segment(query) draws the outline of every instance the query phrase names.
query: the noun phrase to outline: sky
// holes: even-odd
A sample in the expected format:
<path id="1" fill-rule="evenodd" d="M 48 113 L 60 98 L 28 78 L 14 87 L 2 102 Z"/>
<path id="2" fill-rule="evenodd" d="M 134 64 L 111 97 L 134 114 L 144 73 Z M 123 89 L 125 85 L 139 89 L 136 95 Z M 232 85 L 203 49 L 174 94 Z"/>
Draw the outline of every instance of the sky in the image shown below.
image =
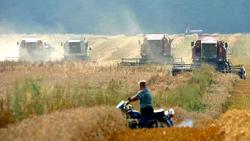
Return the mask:
<path id="1" fill-rule="evenodd" d="M 68 33 L 101 34 L 129 34 L 152 33 L 167 33 L 171 34 L 178 33 L 183 33 L 188 26 L 192 29 L 202 29 L 208 33 L 250 33 L 250 16 L 249 12 L 250 6 L 250 0 L 70 0 L 0 0 L 0 33 Z"/>

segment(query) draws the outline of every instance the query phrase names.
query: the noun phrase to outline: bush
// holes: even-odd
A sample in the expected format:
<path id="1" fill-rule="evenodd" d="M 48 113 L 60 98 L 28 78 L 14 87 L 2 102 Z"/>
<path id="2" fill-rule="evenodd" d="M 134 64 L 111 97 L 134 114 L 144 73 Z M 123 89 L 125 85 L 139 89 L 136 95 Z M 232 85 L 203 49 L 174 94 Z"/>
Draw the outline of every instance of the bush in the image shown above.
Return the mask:
<path id="1" fill-rule="evenodd" d="M 44 113 L 44 109 L 42 101 L 41 87 L 39 84 L 39 80 L 27 79 L 25 79 L 22 83 L 18 83 L 15 87 L 13 94 L 8 95 L 8 101 L 9 105 L 8 105 L 13 117 L 13 121 L 17 121 L 29 115 L 36 114 L 36 115 L 40 115 Z"/>

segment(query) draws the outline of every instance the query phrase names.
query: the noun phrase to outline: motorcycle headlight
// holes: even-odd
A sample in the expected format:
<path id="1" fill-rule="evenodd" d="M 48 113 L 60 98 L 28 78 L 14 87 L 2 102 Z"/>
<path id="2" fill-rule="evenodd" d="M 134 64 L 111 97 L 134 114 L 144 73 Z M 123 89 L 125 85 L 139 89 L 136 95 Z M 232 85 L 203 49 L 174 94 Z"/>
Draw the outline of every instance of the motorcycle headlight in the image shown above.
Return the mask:
<path id="1" fill-rule="evenodd" d="M 122 109 L 124 106 L 125 101 L 123 100 L 115 107 L 118 109 Z"/>

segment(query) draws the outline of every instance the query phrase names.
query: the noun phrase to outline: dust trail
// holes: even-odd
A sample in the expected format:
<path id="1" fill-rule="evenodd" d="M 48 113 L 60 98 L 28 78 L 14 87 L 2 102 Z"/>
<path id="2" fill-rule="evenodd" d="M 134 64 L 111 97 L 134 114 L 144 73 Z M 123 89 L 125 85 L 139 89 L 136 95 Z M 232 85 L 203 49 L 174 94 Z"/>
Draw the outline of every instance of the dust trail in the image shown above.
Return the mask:
<path id="1" fill-rule="evenodd" d="M 177 127 L 193 127 L 193 120 L 186 120 L 182 121 L 179 125 L 178 123 Z"/>

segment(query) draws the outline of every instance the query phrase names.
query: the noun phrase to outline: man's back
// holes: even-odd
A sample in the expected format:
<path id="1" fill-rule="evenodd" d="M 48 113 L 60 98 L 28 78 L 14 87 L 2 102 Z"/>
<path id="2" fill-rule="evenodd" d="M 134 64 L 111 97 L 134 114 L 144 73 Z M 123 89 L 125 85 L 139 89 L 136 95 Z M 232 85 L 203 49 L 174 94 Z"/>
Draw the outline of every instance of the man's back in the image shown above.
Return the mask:
<path id="1" fill-rule="evenodd" d="M 136 96 L 140 101 L 140 108 L 151 107 L 152 107 L 153 103 L 152 102 L 152 95 L 150 91 L 146 88 L 145 89 L 138 91 L 137 95 Z"/>

